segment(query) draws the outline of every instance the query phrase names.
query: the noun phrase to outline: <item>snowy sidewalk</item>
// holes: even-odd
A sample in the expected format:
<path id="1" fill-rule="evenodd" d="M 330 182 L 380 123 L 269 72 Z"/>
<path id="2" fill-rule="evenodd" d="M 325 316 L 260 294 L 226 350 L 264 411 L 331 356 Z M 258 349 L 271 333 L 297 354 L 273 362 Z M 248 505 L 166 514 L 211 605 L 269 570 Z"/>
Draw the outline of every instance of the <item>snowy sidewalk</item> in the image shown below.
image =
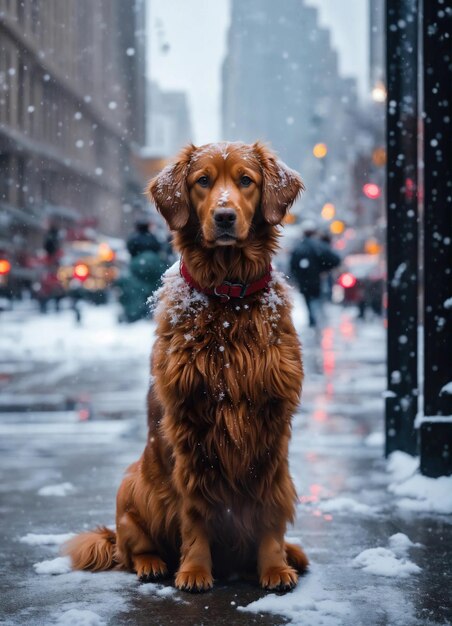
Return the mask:
<path id="1" fill-rule="evenodd" d="M 22 318 L 3 317 L 0 341 L 0 390 L 3 397 L 23 394 L 36 404 L 53 394 L 88 394 L 98 417 L 90 423 L 75 422 L 68 433 L 56 423 L 45 434 L 24 428 L 31 420 L 29 415 L 0 409 L 0 427 L 6 428 L 0 439 L 1 572 L 0 623 L 6 626 L 55 624 L 85 626 L 140 624 L 234 625 L 291 623 L 307 626 L 368 625 L 415 626 L 447 624 L 451 619 L 452 479 L 426 479 L 416 473 L 417 461 L 396 453 L 387 464 L 383 457 L 383 398 L 385 383 L 385 340 L 381 320 L 358 324 L 350 313 L 331 309 L 330 323 L 319 339 L 305 327 L 305 314 L 299 302 L 294 316 L 304 347 L 306 376 L 300 412 L 295 416 L 290 454 L 291 468 L 299 495 L 297 522 L 287 535 L 301 541 L 311 561 L 311 569 L 291 594 L 266 594 L 250 582 L 217 583 L 212 592 L 201 596 L 182 594 L 169 585 L 139 585 L 133 575 L 117 572 L 97 574 L 69 571 L 67 560 L 58 557 L 58 546 L 71 533 L 100 523 L 113 524 L 115 493 L 125 467 L 141 453 L 144 440 L 144 402 L 152 324 L 117 326 L 113 308 L 87 309 L 83 327 L 76 329 L 70 315 Z M 88 436 L 84 426 L 95 424 L 95 433 Z"/>

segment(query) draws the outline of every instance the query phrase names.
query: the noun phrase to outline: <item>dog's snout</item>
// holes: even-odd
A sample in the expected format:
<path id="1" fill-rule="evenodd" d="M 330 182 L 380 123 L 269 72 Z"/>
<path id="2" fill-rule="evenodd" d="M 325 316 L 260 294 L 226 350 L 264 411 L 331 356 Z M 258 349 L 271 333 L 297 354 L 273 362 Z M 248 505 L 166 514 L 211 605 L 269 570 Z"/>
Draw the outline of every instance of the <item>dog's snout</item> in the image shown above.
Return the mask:
<path id="1" fill-rule="evenodd" d="M 214 216 L 215 223 L 219 226 L 223 227 L 227 227 L 232 226 L 235 224 L 237 216 L 235 210 L 226 208 L 220 208 L 215 211 Z"/>

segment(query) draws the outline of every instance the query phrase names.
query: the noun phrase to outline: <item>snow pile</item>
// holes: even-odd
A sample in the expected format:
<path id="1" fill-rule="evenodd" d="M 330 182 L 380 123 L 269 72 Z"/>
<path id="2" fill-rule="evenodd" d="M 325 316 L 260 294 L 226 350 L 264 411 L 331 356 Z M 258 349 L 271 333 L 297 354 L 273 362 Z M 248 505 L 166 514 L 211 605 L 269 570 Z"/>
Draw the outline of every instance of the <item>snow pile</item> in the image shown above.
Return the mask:
<path id="1" fill-rule="evenodd" d="M 74 486 L 70 482 L 60 483 L 62 484 L 44 486 L 38 490 L 38 495 L 43 496 L 52 496 L 63 497 L 69 494 L 74 492 L 75 490 Z"/>
<path id="2" fill-rule="evenodd" d="M 45 315 L 31 315 L 25 318 L 17 315 L 13 312 L 2 313 L 2 331 L 0 335 L 0 352 L 3 359 L 32 359 L 42 362 L 92 362 L 94 358 L 99 361 L 111 360 L 113 354 L 116 361 L 138 357 L 147 358 L 153 341 L 154 324 L 144 320 L 131 324 L 118 324 L 119 311 L 117 305 L 95 306 L 84 304 L 82 308 L 82 324 L 76 325 L 73 310 L 63 310 L 59 313 L 52 312 Z"/>
<path id="3" fill-rule="evenodd" d="M 162 598 L 172 597 L 177 593 L 177 589 L 173 587 L 169 586 L 164 586 L 159 584 L 153 583 L 146 583 L 138 587 L 138 592 L 144 595 L 149 595 L 156 596 Z"/>
<path id="4" fill-rule="evenodd" d="M 395 451 L 389 455 L 386 468 L 388 472 L 392 475 L 392 479 L 397 482 L 400 482 L 405 480 L 412 475 L 418 469 L 419 463 L 419 459 L 401 451 Z"/>
<path id="5" fill-rule="evenodd" d="M 318 504 L 318 508 L 323 512 L 349 513 L 353 513 L 365 515 L 374 515 L 376 511 L 375 507 L 370 506 L 366 504 L 357 501 L 352 498 L 344 496 L 322 501 Z"/>
<path id="6" fill-rule="evenodd" d="M 106 623 L 98 614 L 90 610 L 86 610 L 73 608 L 65 611 L 60 615 L 56 617 L 56 621 L 53 623 L 57 626 L 104 626 Z"/>
<path id="7" fill-rule="evenodd" d="M 384 444 L 385 440 L 384 433 L 381 431 L 376 431 L 371 433 L 364 439 L 364 444 L 369 447 L 382 447 Z"/>
<path id="8" fill-rule="evenodd" d="M 407 558 L 408 550 L 413 547 L 423 547 L 418 543 L 413 543 L 404 533 L 396 533 L 389 538 L 389 548 L 379 547 L 365 550 L 358 555 L 352 562 L 355 567 L 360 567 L 366 572 L 381 576 L 390 577 L 406 578 L 412 574 L 416 574 L 420 572 L 421 568 Z"/>
<path id="9" fill-rule="evenodd" d="M 440 393 L 440 395 L 452 395 L 452 381 L 449 382 L 441 388 Z"/>
<path id="10" fill-rule="evenodd" d="M 428 512 L 446 514 L 452 514 L 452 476 L 444 476 L 437 478 L 430 478 L 420 474 L 416 474 L 402 483 L 393 483 L 389 485 L 389 491 L 398 496 L 405 496 L 397 502 L 399 507 L 407 510 L 423 512 Z"/>
<path id="11" fill-rule="evenodd" d="M 396 533 L 389 538 L 389 547 L 396 555 L 401 556 L 405 556 L 411 547 L 422 547 L 422 544 L 417 543 L 413 543 L 408 537 L 408 536 L 402 533 Z"/>
<path id="12" fill-rule="evenodd" d="M 399 451 L 391 454 L 388 461 L 387 468 L 392 475 L 393 482 L 388 486 L 388 490 L 395 495 L 401 497 L 397 502 L 397 506 L 403 509 L 412 511 L 448 514 L 452 514 L 452 476 L 444 476 L 437 478 L 426 477 L 417 472 L 419 465 L 419 459 Z"/>
<path id="13" fill-rule="evenodd" d="M 71 572 L 71 561 L 70 557 L 58 557 L 57 558 L 36 563 L 33 566 L 37 574 L 53 575 L 64 574 Z"/>
<path id="14" fill-rule="evenodd" d="M 61 545 L 76 535 L 73 533 L 51 534 L 40 534 L 29 533 L 18 540 L 21 542 L 30 545 Z"/>
<path id="15" fill-rule="evenodd" d="M 353 623 L 350 619 L 352 607 L 349 602 L 335 600 L 330 588 L 325 589 L 318 570 L 311 562 L 309 573 L 301 578 L 297 586 L 292 592 L 283 595 L 269 594 L 258 600 L 253 602 L 246 606 L 237 606 L 239 611 L 258 613 L 267 612 L 286 617 L 294 624 L 305 624 L 311 626 L 337 626 L 343 623 Z"/>
<path id="16" fill-rule="evenodd" d="M 378 575 L 390 577 L 397 577 L 404 578 L 413 573 L 417 573 L 421 571 L 419 567 L 411 561 L 404 559 L 398 559 L 394 552 L 389 549 L 381 547 L 364 550 L 353 560 L 354 567 L 361 567 L 366 572 Z"/>

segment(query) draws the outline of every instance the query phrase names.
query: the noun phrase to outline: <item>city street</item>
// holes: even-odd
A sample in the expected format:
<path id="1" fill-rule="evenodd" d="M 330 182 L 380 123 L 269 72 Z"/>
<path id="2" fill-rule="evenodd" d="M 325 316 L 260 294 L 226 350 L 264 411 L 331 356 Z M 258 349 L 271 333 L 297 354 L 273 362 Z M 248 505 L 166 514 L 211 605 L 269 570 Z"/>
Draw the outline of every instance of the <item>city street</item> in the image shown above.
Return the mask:
<path id="1" fill-rule="evenodd" d="M 68 560 L 58 556 L 59 545 L 72 533 L 101 524 L 114 525 L 115 494 L 125 468 L 141 454 L 145 439 L 145 397 L 148 379 L 148 359 L 153 336 L 152 321 L 119 326 L 115 306 L 84 308 L 82 325 L 76 326 L 71 310 L 40 316 L 25 304 L 0 314 L 0 464 L 1 558 L 0 623 L 4 626 L 66 624 L 84 626 L 139 624 L 235 625 L 292 623 L 310 626 L 365 625 L 444 625 L 452 620 L 450 567 L 452 539 L 452 478 L 429 479 L 416 474 L 417 460 L 396 452 L 387 463 L 383 456 L 383 418 L 385 382 L 385 334 L 382 319 L 357 320 L 355 310 L 329 307 L 327 325 L 320 335 L 307 328 L 304 308 L 297 298 L 294 319 L 303 344 L 306 375 L 300 410 L 294 418 L 291 452 L 291 468 L 299 496 L 297 519 L 287 536 L 303 545 L 312 563 L 309 571 L 289 595 L 266 594 L 253 581 L 217 581 L 213 591 L 199 596 L 175 591 L 171 579 L 162 584 L 139 584 L 133 574 L 121 572 L 92 573 L 70 572 Z"/>
<path id="2" fill-rule="evenodd" d="M 450 291 L 452 260 L 450 102 L 450 2 L 407 0 L 237 0 L 0 1 L 0 626 L 280 626 L 452 626 L 452 299 Z M 145 584 L 119 567 L 132 562 L 142 580 L 155 563 L 152 544 L 162 521 L 182 547 L 177 587 L 211 587 L 209 560 L 212 556 L 213 590 L 198 595 L 177 590 L 173 575 Z M 168 445 L 147 433 L 146 406 L 156 325 L 147 306 L 173 263 L 181 275 L 168 273 L 156 299 L 163 312 L 153 361 Z M 296 492 L 296 521 L 286 529 L 286 541 L 303 546 L 310 566 L 289 594 L 267 592 L 259 584 L 276 589 L 295 585 L 290 548 L 282 549 L 284 523 L 291 518 L 286 452 Z M 63 545 L 78 533 L 104 526 L 104 547 L 81 540 L 71 553 L 77 567 L 116 567 L 100 573 L 73 570 Z M 302 371 L 285 295 L 274 270 L 283 271 L 293 287 L 293 321 L 302 346 L 304 379 L 300 404 L 298 393 Z M 119 497 L 117 542 L 114 548 L 116 495 L 129 465 L 139 459 L 149 438 L 149 450 L 137 481 L 126 484 Z M 220 579 L 221 566 L 252 559 L 255 543 L 259 575 Z M 165 554 L 158 536 L 159 554 L 174 571 L 173 554 Z M 292 411 L 292 436 L 288 449 L 287 428 Z"/>

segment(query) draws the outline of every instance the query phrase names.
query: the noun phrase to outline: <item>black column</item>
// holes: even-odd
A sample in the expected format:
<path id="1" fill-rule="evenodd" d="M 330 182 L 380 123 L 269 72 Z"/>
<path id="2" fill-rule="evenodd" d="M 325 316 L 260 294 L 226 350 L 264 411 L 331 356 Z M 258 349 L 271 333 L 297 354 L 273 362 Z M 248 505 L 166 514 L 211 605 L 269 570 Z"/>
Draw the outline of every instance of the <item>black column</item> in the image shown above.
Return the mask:
<path id="1" fill-rule="evenodd" d="M 424 159 L 425 166 L 424 181 L 425 210 L 424 219 L 425 244 L 424 249 L 425 281 L 425 383 L 424 388 L 425 416 L 448 415 L 452 413 L 452 394 L 441 393 L 441 389 L 452 380 L 452 345 L 451 341 L 452 287 L 452 157 L 452 127 L 451 123 L 452 109 L 451 73 L 452 52 L 450 3 L 438 0 L 429 0 L 424 3 Z M 446 11 L 449 4 L 449 19 Z"/>
<path id="2" fill-rule="evenodd" d="M 425 281 L 424 306 L 424 413 L 425 417 L 421 429 L 421 469 L 423 473 L 433 476 L 452 473 L 452 424 L 444 417 L 452 414 L 452 390 L 447 391 L 445 387 L 452 379 L 452 299 L 452 153 L 451 111 L 452 107 L 452 74 L 451 9 L 450 2 L 442 0 L 424 0 L 423 46 L 424 50 L 424 202 L 424 231 L 425 235 L 424 252 Z"/>
<path id="3" fill-rule="evenodd" d="M 417 81 L 418 55 L 418 0 L 386 0 L 386 14 L 387 126 L 387 208 L 388 318 L 387 346 L 388 354 L 388 396 L 386 400 L 386 454 L 398 449 L 411 454 L 416 454 L 417 440 L 414 422 L 417 413 L 418 391 L 417 377 L 418 275 L 417 142 L 418 100 Z"/>

